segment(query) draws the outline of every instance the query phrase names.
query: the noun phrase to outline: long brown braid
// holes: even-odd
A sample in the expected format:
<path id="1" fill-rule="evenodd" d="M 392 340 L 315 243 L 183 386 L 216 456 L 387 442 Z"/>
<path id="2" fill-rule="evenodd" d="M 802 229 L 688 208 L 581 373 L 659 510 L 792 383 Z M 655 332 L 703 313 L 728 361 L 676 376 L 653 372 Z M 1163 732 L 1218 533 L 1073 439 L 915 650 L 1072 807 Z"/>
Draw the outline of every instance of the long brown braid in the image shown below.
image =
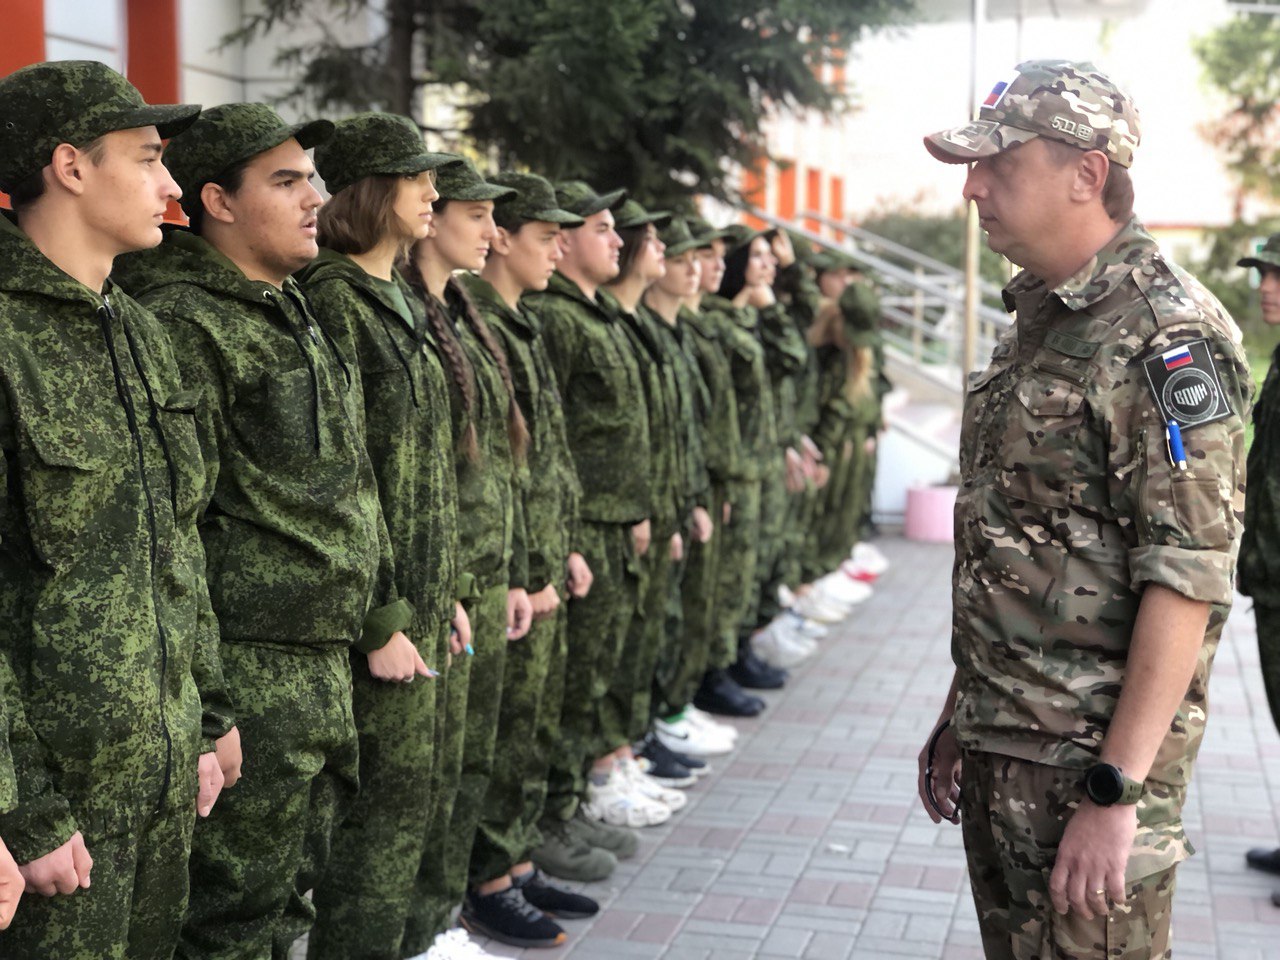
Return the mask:
<path id="1" fill-rule="evenodd" d="M 463 287 L 456 279 L 451 277 L 446 286 L 446 294 L 456 297 L 464 306 L 463 313 L 468 325 L 483 345 L 498 367 L 508 396 L 508 437 L 514 458 L 519 463 L 523 463 L 526 456 L 529 439 L 527 423 L 518 404 L 507 357 L 503 348 L 477 310 Z"/>
<path id="2" fill-rule="evenodd" d="M 457 441 L 466 460 L 474 464 L 480 460 L 478 437 L 474 422 L 475 390 L 474 375 L 444 310 L 428 290 L 415 258 L 410 254 L 399 268 L 408 283 L 418 292 L 423 302 L 427 321 L 448 367 L 460 401 L 462 430 Z"/>

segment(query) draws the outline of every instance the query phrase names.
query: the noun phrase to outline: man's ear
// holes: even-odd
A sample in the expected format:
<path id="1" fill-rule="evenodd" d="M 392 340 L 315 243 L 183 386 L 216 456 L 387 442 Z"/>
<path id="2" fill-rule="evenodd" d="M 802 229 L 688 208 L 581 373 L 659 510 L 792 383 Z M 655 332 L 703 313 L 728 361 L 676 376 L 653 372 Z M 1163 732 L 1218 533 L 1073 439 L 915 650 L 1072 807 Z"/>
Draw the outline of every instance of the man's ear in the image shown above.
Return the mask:
<path id="1" fill-rule="evenodd" d="M 568 256 L 571 251 L 571 246 L 570 231 L 561 230 L 556 236 L 556 243 L 563 257 Z"/>
<path id="2" fill-rule="evenodd" d="M 231 208 L 229 194 L 223 186 L 212 182 L 207 182 L 201 187 L 200 197 L 205 210 L 205 216 L 226 224 L 234 223 L 236 218 L 234 212 Z"/>
<path id="3" fill-rule="evenodd" d="M 46 187 L 58 187 L 76 196 L 82 196 L 85 190 L 84 171 L 85 165 L 92 162 L 87 154 L 68 143 L 63 143 L 54 148 L 50 163 L 41 171 L 46 181 Z"/>
<path id="4" fill-rule="evenodd" d="M 1082 202 L 1092 201 L 1102 195 L 1109 172 L 1110 162 L 1104 153 L 1098 150 L 1091 150 L 1084 153 L 1076 164 L 1076 176 L 1071 189 L 1072 199 Z"/>
<path id="5" fill-rule="evenodd" d="M 511 251 L 511 234 L 504 228 L 500 226 L 496 228 L 496 233 L 491 243 L 492 250 L 502 256 L 509 256 Z"/>

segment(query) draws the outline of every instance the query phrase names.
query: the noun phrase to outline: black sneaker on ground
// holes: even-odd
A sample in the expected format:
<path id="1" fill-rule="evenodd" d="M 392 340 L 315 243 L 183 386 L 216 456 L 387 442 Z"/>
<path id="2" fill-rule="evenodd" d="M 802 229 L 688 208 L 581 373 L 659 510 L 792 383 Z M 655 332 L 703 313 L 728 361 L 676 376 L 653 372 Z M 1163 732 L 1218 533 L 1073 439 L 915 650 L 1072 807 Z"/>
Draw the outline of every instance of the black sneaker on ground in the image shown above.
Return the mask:
<path id="1" fill-rule="evenodd" d="M 765 708 L 766 704 L 761 698 L 747 694 L 723 669 L 712 669 L 705 674 L 693 701 L 695 706 L 709 713 L 727 716 L 751 717 L 759 715 Z"/>
<path id="2" fill-rule="evenodd" d="M 661 766 L 665 763 L 674 763 L 687 769 L 695 780 L 711 770 L 705 760 L 694 758 L 669 748 L 651 731 L 645 735 L 636 754 L 657 766 Z"/>
<path id="3" fill-rule="evenodd" d="M 651 745 L 656 742 L 656 738 L 647 737 L 640 749 L 635 753 L 642 762 L 642 769 L 648 776 L 671 788 L 682 788 L 694 785 L 697 779 L 691 768 L 677 760 L 674 754 L 659 745 L 655 747 Z"/>
<path id="4" fill-rule="evenodd" d="M 780 689 L 789 677 L 788 671 L 768 665 L 746 646 L 740 650 L 738 659 L 728 669 L 729 674 L 741 687 L 749 689 Z"/>
<path id="5" fill-rule="evenodd" d="M 1275 874 L 1280 874 L 1280 849 L 1272 848 L 1252 848 L 1246 852 L 1245 856 L 1247 865 L 1256 869 Z"/>
<path id="6" fill-rule="evenodd" d="M 547 948 L 561 946 L 568 938 L 563 929 L 529 901 L 515 886 L 489 895 L 480 895 L 473 891 L 467 894 L 459 919 L 462 925 L 470 932 L 483 935 L 507 944 L 520 947 Z"/>
<path id="7" fill-rule="evenodd" d="M 546 914 L 561 919 L 583 919 L 596 915 L 599 911 L 599 904 L 590 897 L 561 888 L 549 882 L 539 870 L 536 869 L 520 877 L 512 877 L 513 884 L 530 904 Z"/>

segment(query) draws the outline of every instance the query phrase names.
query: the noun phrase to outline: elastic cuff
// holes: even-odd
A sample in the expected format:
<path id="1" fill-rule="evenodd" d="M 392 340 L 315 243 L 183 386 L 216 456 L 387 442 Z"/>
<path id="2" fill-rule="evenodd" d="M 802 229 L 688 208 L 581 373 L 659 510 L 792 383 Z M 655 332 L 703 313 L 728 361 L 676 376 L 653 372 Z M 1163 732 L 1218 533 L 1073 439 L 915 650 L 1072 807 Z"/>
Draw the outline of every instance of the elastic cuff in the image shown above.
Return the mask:
<path id="1" fill-rule="evenodd" d="M 364 619 L 361 638 L 354 646 L 358 651 L 368 654 L 384 647 L 395 633 L 408 630 L 412 623 L 414 612 L 413 606 L 407 599 L 401 598 L 392 603 L 370 611 Z"/>

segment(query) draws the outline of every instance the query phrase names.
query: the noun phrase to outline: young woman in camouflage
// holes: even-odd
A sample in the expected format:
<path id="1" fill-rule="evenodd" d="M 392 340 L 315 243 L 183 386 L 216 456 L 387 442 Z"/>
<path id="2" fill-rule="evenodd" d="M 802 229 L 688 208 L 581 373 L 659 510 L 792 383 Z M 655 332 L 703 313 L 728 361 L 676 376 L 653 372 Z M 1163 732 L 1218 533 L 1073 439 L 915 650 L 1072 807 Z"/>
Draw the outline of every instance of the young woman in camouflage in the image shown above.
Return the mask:
<path id="1" fill-rule="evenodd" d="M 452 274 L 481 269 L 496 231 L 492 215 L 494 201 L 514 191 L 486 183 L 468 161 L 462 161 L 440 170 L 432 233 L 412 249 L 409 272 L 424 301 L 429 324 L 440 345 L 462 358 L 451 391 L 461 543 L 459 567 L 468 581 L 462 597 L 472 621 L 474 653 L 453 665 L 439 722 L 447 724 L 436 822 L 418 878 L 426 924 L 443 928 L 453 907 L 467 894 L 463 919 L 468 928 L 492 934 L 518 928 L 517 938 L 547 946 L 564 940 L 564 931 L 526 902 L 507 875 L 472 890 L 471 853 L 493 769 L 508 642 L 520 641 L 528 631 L 532 611 L 524 583 L 525 560 L 513 554 L 525 544 L 523 512 L 517 490 L 528 437 L 503 351 Z"/>
<path id="2" fill-rule="evenodd" d="M 395 561 L 375 588 L 374 607 L 380 607 L 392 591 L 411 611 L 411 624 L 365 656 L 352 656 L 353 707 L 360 743 L 360 793 L 351 815 L 334 831 L 330 868 L 313 893 L 318 917 L 308 945 L 308 958 L 399 958 L 416 875 L 427 838 L 423 828 L 430 811 L 436 700 L 440 687 L 430 666 L 447 663 L 451 639 L 461 654 L 460 634 L 469 634 L 465 613 L 457 601 L 457 502 L 445 361 L 426 328 L 422 302 L 393 267 L 413 242 L 426 236 L 436 195 L 433 170 L 453 158 L 425 152 L 419 130 L 404 117 L 370 112 L 339 122 L 333 140 L 316 150 L 317 168 L 333 197 L 319 213 L 320 256 L 299 275 L 314 311 L 358 373 L 363 389 L 363 433 L 376 476 Z"/>

